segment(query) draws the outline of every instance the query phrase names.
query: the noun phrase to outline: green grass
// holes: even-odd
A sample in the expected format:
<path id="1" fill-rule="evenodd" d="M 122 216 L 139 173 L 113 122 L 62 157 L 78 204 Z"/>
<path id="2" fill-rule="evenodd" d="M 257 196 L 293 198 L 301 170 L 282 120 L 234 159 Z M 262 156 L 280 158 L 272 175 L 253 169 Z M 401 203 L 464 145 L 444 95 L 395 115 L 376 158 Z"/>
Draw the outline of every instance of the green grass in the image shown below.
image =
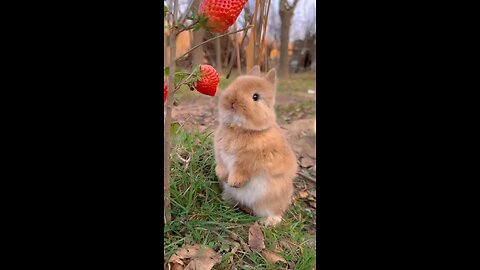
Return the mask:
<path id="1" fill-rule="evenodd" d="M 278 95 L 285 95 L 295 93 L 307 93 L 308 88 L 313 90 L 316 89 L 316 73 L 308 72 L 303 73 L 298 73 L 290 74 L 288 79 L 280 79 L 278 85 Z"/>
<path id="2" fill-rule="evenodd" d="M 275 107 L 277 118 L 277 122 L 282 125 L 290 123 L 294 120 L 301 119 L 312 118 L 316 116 L 316 101 L 308 99 L 309 100 L 303 100 L 295 103 L 283 104 L 277 104 Z"/>
<path id="3" fill-rule="evenodd" d="M 180 129 L 175 136 L 174 151 L 184 159 L 191 159 L 186 165 L 174 153 L 172 157 L 172 176 L 171 187 L 172 221 L 164 226 L 164 252 L 167 259 L 179 248 L 184 245 L 197 243 L 206 245 L 222 255 L 222 262 L 214 267 L 214 269 L 285 269 L 286 265 L 281 263 L 270 265 L 260 254 L 244 251 L 241 247 L 234 255 L 229 250 L 233 246 L 232 233 L 245 243 L 248 243 L 248 229 L 258 218 L 249 215 L 227 204 L 221 199 L 218 180 L 215 175 L 215 164 L 213 152 L 212 135 L 204 133 L 188 133 Z M 290 208 L 284 217 L 285 221 L 274 228 L 261 227 L 265 238 L 266 249 L 272 251 L 279 246 L 280 242 L 288 243 L 289 247 L 280 248 L 277 253 L 295 265 L 294 269 L 312 269 L 315 264 L 315 236 L 312 231 L 315 214 L 307 205 L 305 201 L 297 201 Z"/>

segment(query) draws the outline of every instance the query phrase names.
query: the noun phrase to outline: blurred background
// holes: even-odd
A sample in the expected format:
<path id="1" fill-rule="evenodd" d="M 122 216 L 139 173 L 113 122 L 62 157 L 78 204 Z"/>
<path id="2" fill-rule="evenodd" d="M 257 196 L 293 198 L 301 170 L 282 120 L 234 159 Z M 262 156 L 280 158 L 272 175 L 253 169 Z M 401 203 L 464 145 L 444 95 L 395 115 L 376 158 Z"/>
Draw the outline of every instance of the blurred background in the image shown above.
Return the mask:
<path id="1" fill-rule="evenodd" d="M 308 71 L 315 71 L 316 63 L 316 2 L 312 0 L 273 0 L 269 1 L 259 1 L 259 8 L 257 14 L 257 31 L 249 30 L 245 37 L 244 31 L 238 33 L 222 37 L 195 50 L 178 62 L 179 68 L 188 68 L 192 65 L 205 64 L 210 64 L 221 74 L 227 74 L 231 65 L 235 73 L 238 73 L 239 65 L 243 73 L 251 68 L 256 60 L 261 64 L 262 69 L 276 67 L 281 77 L 286 77 L 291 73 L 296 73 Z M 193 44 L 198 44 L 216 35 L 200 29 L 200 31 L 187 31 L 182 33 L 177 37 L 176 46 L 176 58 L 189 50 Z M 255 10 L 256 0 L 249 0 L 236 22 L 230 31 L 239 30 L 251 24 Z M 183 17 L 192 0 L 179 0 L 179 18 Z M 170 58 L 168 47 L 168 39 L 165 37 L 164 64 L 167 65 Z M 201 0 L 194 0 L 192 8 L 197 10 Z M 235 59 L 237 46 L 240 55 L 239 59 Z M 267 20 L 266 27 L 262 24 Z M 263 14 L 260 10 L 266 10 Z"/>

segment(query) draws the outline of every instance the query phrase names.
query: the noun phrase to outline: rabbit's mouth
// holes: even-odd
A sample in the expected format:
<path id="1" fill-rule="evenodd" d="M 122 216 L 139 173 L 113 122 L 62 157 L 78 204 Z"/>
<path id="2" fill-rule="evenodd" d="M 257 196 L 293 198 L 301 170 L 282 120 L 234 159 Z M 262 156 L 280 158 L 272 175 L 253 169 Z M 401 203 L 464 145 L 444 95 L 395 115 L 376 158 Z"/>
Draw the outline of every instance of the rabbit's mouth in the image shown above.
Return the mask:
<path id="1" fill-rule="evenodd" d="M 229 111 L 227 111 L 223 113 L 223 117 L 220 118 L 221 123 L 228 125 L 241 127 L 243 122 L 243 119 L 239 116 L 236 114 Z"/>

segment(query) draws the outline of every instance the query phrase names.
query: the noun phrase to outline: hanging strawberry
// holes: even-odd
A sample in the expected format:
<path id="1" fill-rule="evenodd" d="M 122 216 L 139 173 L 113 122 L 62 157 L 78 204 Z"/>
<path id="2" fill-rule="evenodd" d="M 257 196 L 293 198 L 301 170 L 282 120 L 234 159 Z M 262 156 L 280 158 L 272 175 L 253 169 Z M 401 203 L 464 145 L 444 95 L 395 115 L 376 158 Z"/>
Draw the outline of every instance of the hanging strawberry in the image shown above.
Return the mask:
<path id="1" fill-rule="evenodd" d="M 195 85 L 196 90 L 203 94 L 211 96 L 215 96 L 220 80 L 219 76 L 217 72 L 212 66 L 208 65 L 201 65 L 200 70 L 201 73 L 205 73 L 205 75 L 201 77 L 201 79 L 196 82 L 196 87 Z"/>
<path id="2" fill-rule="evenodd" d="M 203 0 L 199 7 L 199 15 L 203 15 L 209 19 L 207 25 L 213 28 L 207 31 L 214 32 L 223 32 L 227 31 L 230 26 L 234 24 L 237 18 L 246 4 L 248 0 Z"/>

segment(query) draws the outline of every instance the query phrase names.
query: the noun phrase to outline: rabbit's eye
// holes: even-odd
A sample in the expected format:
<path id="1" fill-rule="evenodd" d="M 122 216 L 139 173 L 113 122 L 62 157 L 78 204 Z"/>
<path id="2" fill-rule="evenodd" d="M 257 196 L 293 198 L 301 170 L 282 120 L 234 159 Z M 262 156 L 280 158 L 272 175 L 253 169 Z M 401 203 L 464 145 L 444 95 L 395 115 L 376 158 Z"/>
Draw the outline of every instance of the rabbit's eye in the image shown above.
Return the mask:
<path id="1" fill-rule="evenodd" d="M 256 93 L 254 93 L 252 97 L 254 101 L 258 101 L 258 100 L 260 96 Z"/>

